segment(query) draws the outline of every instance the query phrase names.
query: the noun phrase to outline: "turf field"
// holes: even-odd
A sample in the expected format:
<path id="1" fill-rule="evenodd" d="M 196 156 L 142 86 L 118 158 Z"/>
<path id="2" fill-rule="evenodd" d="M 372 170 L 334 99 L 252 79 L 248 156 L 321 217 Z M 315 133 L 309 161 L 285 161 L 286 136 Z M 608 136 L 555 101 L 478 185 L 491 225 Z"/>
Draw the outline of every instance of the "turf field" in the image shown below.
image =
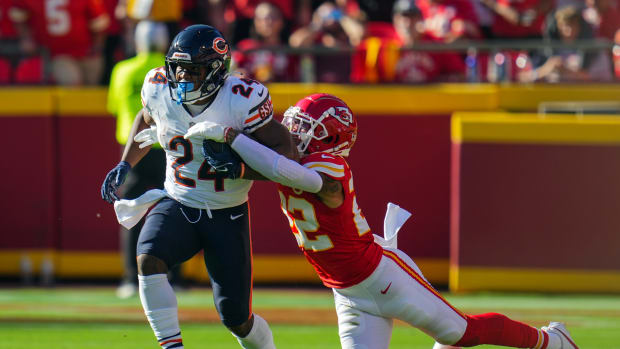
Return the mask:
<path id="1" fill-rule="evenodd" d="M 85 348 L 90 349 L 159 348 L 145 319 L 137 297 L 125 300 L 116 299 L 113 288 L 74 287 L 70 288 L 57 287 L 48 289 L 28 288 L 0 288 L 0 348 L 23 349 Z M 554 295 L 485 293 L 470 295 L 444 295 L 456 306 L 469 313 L 500 312 L 513 318 L 538 326 L 546 325 L 550 320 L 566 322 L 576 342 L 583 349 L 620 348 L 620 295 Z M 326 289 L 301 290 L 256 288 L 253 295 L 254 309 L 271 323 L 278 348 L 339 348 L 335 314 L 331 292 Z M 239 348 L 232 336 L 219 322 L 213 306 L 210 289 L 194 288 L 178 294 L 184 342 L 187 348 Z M 432 348 L 433 341 L 419 331 L 397 322 L 395 326 L 390 348 Z"/>

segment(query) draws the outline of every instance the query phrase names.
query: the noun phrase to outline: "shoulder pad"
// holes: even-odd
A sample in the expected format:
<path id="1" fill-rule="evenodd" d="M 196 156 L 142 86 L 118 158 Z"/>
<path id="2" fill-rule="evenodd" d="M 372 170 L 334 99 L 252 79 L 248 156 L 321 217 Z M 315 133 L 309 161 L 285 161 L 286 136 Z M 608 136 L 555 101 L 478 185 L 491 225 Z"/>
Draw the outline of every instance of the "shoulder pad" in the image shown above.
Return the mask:
<path id="1" fill-rule="evenodd" d="M 167 85 L 168 81 L 166 77 L 165 68 L 162 66 L 155 68 L 150 70 L 146 75 L 144 83 L 148 83 L 156 85 Z"/>
<path id="2" fill-rule="evenodd" d="M 240 112 L 243 118 L 243 128 L 244 132 L 251 133 L 269 122 L 273 117 L 273 107 L 268 89 L 258 81 L 249 79 L 242 79 L 235 77 L 230 77 L 230 86 L 234 100 L 234 105 L 238 106 Z"/>
<path id="3" fill-rule="evenodd" d="M 164 67 L 159 67 L 151 70 L 146 74 L 142 87 L 141 94 L 142 103 L 145 108 L 150 111 L 149 106 L 149 99 L 159 96 L 160 91 L 167 89 L 168 82 L 165 73 Z"/>

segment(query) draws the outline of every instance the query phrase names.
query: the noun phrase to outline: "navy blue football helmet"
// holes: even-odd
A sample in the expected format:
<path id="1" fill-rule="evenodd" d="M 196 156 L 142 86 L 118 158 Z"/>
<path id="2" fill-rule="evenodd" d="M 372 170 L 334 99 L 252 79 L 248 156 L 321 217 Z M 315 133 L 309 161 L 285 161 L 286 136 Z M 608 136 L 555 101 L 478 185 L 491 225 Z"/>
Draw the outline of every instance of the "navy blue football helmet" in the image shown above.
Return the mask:
<path id="1" fill-rule="evenodd" d="M 230 61 L 230 49 L 228 43 L 220 32 L 212 26 L 204 25 L 192 25 L 180 32 L 173 40 L 165 59 L 166 73 L 172 99 L 180 103 L 192 103 L 210 96 L 217 92 L 228 76 Z M 199 68 L 206 67 L 206 75 L 200 86 L 196 89 L 193 83 L 177 81 L 175 72 L 179 64 L 186 66 Z"/>

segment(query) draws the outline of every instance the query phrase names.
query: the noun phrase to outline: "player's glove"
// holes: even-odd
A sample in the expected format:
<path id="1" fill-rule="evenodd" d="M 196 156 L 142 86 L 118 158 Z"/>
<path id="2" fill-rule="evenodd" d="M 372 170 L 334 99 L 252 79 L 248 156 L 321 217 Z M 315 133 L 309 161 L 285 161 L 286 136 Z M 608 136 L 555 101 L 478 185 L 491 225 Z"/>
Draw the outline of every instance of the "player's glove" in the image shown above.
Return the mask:
<path id="1" fill-rule="evenodd" d="M 122 161 L 108 173 L 102 185 L 101 189 L 101 193 L 102 199 L 110 203 L 114 203 L 114 201 L 119 200 L 118 196 L 116 195 L 116 191 L 123 183 L 128 173 L 131 169 L 131 165 L 127 161 Z"/>
<path id="2" fill-rule="evenodd" d="M 196 124 L 189 128 L 187 132 L 184 136 L 185 139 L 188 139 L 192 137 L 197 138 L 204 138 L 216 141 L 217 142 L 224 142 L 227 129 L 230 128 L 210 121 L 204 121 Z"/>
<path id="3" fill-rule="evenodd" d="M 151 127 L 143 130 L 138 133 L 134 136 L 134 141 L 140 143 L 138 148 L 144 148 L 158 142 L 157 133 L 157 127 L 155 126 L 151 126 Z"/>
<path id="4" fill-rule="evenodd" d="M 237 153 L 233 151 L 229 145 L 225 143 L 219 143 L 212 140 L 204 140 L 203 142 L 202 153 L 208 163 L 217 173 L 224 174 L 226 178 L 233 179 L 237 179 L 243 176 L 245 169 L 245 165 Z"/>

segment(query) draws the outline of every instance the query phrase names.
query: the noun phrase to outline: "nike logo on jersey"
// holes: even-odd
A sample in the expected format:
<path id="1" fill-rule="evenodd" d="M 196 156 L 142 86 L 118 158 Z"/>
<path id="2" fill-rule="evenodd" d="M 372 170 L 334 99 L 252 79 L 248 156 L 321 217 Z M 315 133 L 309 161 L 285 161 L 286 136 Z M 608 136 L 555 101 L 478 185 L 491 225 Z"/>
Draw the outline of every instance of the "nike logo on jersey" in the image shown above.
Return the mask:
<path id="1" fill-rule="evenodd" d="M 230 217 L 231 220 L 235 220 L 243 216 L 243 214 L 236 215 L 232 215 L 232 213 Z"/>
<path id="2" fill-rule="evenodd" d="M 392 282 L 390 282 L 387 287 L 383 290 L 379 291 L 382 293 L 380 294 L 386 294 L 391 286 Z"/>
<path id="3" fill-rule="evenodd" d="M 322 154 L 321 153 L 321 157 L 327 159 L 334 159 L 334 158 L 328 155 Z"/>
<path id="4" fill-rule="evenodd" d="M 263 97 L 262 96 L 264 92 L 264 89 L 263 89 L 258 93 L 257 93 L 259 97 Z"/>

